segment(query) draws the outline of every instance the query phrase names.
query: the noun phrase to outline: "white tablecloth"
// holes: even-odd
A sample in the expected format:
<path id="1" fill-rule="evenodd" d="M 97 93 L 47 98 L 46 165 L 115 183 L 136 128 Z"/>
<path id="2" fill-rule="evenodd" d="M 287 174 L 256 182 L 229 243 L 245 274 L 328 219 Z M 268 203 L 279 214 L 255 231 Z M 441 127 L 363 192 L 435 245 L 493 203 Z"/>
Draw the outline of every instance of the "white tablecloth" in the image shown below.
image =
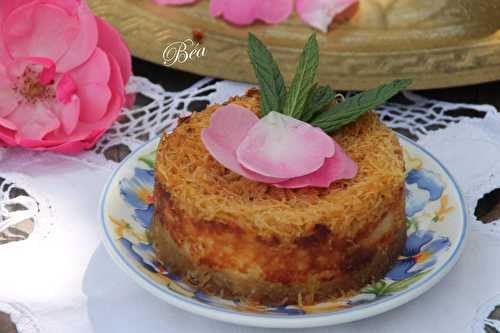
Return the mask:
<path id="1" fill-rule="evenodd" d="M 31 198 L 38 203 L 38 208 L 32 212 L 37 228 L 27 240 L 0 245 L 0 261 L 2 265 L 0 276 L 0 311 L 11 313 L 20 333 L 93 332 L 97 333 L 168 332 L 267 332 L 271 330 L 242 327 L 202 318 L 180 310 L 156 298 L 139 287 L 112 262 L 102 245 L 97 210 L 100 192 L 116 164 L 104 161 L 101 151 L 88 152 L 76 158 L 46 153 L 34 153 L 18 150 L 0 150 L 0 176 L 26 190 Z M 416 300 L 382 315 L 344 325 L 307 330 L 307 332 L 470 332 L 483 332 L 484 320 L 495 307 L 500 305 L 500 227 L 496 223 L 484 225 L 471 216 L 472 230 L 463 254 L 453 270 L 436 286 Z M 500 117 L 491 106 L 466 106 L 427 100 L 411 94 L 406 95 L 412 101 L 403 113 L 400 105 L 390 104 L 378 110 L 390 126 L 405 128 L 417 136 L 420 143 L 431 151 L 451 170 L 465 193 L 469 209 L 473 212 L 478 198 L 500 185 Z M 169 100 L 172 104 L 162 106 L 162 112 L 171 112 L 172 107 L 195 96 L 207 83 L 216 90 L 207 98 L 212 102 L 225 100 L 227 96 L 243 92 L 247 86 L 230 82 L 213 83 L 208 79 L 182 93 L 169 93 L 136 77 L 130 89 L 147 95 L 158 103 Z M 452 118 L 459 123 L 450 125 L 444 120 L 450 117 L 441 110 L 449 110 L 451 114 L 462 107 L 474 108 L 485 117 L 470 119 L 463 117 Z M 140 142 L 127 131 L 122 135 L 109 134 L 101 150 L 114 143 L 124 142 L 133 149 Z M 427 124 L 443 122 L 447 128 L 430 133 L 417 117 L 423 117 Z M 137 124 L 153 135 L 165 123 Z M 413 110 L 425 108 L 439 116 L 428 119 Z M 403 114 L 413 116 L 404 119 Z"/>

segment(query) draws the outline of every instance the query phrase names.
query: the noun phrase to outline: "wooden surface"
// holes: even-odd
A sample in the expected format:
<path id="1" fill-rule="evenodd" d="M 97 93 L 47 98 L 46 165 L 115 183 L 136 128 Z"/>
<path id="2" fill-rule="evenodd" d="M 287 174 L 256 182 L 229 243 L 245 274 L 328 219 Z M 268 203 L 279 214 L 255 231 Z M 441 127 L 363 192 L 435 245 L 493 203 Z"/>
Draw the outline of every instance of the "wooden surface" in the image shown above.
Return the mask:
<path id="1" fill-rule="evenodd" d="M 327 34 L 319 33 L 318 38 L 322 54 L 318 79 L 340 90 L 361 90 L 398 78 L 414 78 L 413 89 L 434 88 L 472 84 L 500 79 L 500 0 L 362 0 L 355 15 L 348 23 L 339 24 Z M 192 37 L 194 29 L 203 32 L 204 37 L 201 45 L 207 49 L 207 56 L 176 64 L 175 68 L 199 74 L 241 81 L 254 82 L 254 75 L 248 63 L 246 40 L 248 31 L 254 32 L 270 46 L 288 80 L 295 71 L 296 61 L 303 45 L 312 30 L 294 14 L 285 22 L 275 27 L 257 23 L 249 27 L 237 28 L 210 16 L 208 9 L 209 0 L 204 0 L 193 6 L 158 6 L 151 0 L 90 0 L 89 3 L 95 13 L 102 16 L 120 31 L 136 56 L 161 64 L 163 49 L 174 41 L 181 41 Z"/>
<path id="2" fill-rule="evenodd" d="M 465 87 L 457 88 L 428 90 L 420 91 L 419 93 L 428 97 L 446 101 L 480 104 L 482 103 L 495 105 L 500 111 L 500 81 L 496 82 Z M 138 59 L 134 59 L 134 73 L 138 75 L 147 77 L 154 82 L 162 85 L 166 89 L 170 91 L 178 91 L 190 86 L 202 77 L 195 75 L 170 69 L 162 68 L 158 66 Z M 475 211 L 476 216 L 481 220 L 485 222 L 489 222 L 500 218 L 500 189 L 487 196 L 479 202 L 478 206 Z M 11 323 L 8 316 L 0 312 L 0 333 L 15 333 L 17 332 Z M 107 157 L 111 159 L 119 160 L 125 157 L 129 153 L 120 146 L 116 150 L 109 152 Z M 194 110 L 199 111 L 202 107 L 200 106 Z"/>

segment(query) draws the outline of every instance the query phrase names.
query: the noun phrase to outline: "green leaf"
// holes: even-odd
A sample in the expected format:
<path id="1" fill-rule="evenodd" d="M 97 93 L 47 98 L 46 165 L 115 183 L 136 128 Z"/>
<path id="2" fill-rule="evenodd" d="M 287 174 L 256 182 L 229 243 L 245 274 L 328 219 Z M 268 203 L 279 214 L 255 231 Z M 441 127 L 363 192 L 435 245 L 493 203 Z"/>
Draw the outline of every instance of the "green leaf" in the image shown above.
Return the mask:
<path id="1" fill-rule="evenodd" d="M 319 86 L 318 87 L 316 83 L 311 90 L 308 97 L 305 107 L 304 111 L 300 119 L 301 120 L 306 122 L 312 118 L 315 114 L 322 110 L 327 106 L 330 105 L 335 98 L 336 92 L 332 90 L 329 86 Z"/>
<path id="2" fill-rule="evenodd" d="M 383 295 L 387 286 L 386 282 L 384 280 L 380 280 L 378 281 L 366 286 L 360 290 L 361 293 L 372 294 L 377 295 L 375 296 Z"/>
<path id="3" fill-rule="evenodd" d="M 272 111 L 282 112 L 285 103 L 286 95 L 286 88 L 284 80 L 278 66 L 269 50 L 266 47 L 256 36 L 249 32 L 248 39 L 248 51 L 249 57 L 254 69 L 255 75 L 260 87 L 261 101 L 261 115 L 264 116 Z"/>
<path id="4" fill-rule="evenodd" d="M 344 102 L 337 104 L 333 108 L 314 117 L 310 124 L 316 127 L 318 127 L 329 133 L 357 119 L 366 112 L 372 110 L 386 101 L 411 84 L 412 80 L 397 80 L 392 82 L 364 92 L 362 92 L 352 97 L 347 98 Z"/>
<path id="5" fill-rule="evenodd" d="M 146 164 L 149 168 L 154 169 L 155 167 L 156 155 L 156 151 L 153 151 L 148 154 L 143 155 L 139 157 L 139 161 L 140 161 Z"/>
<path id="6" fill-rule="evenodd" d="M 309 38 L 305 46 L 300 58 L 296 73 L 293 80 L 284 106 L 283 113 L 295 118 L 300 119 L 305 107 L 309 94 L 314 83 L 314 77 L 315 77 L 319 62 L 319 47 L 316 39 L 316 35 L 312 34 Z"/>
<path id="7" fill-rule="evenodd" d="M 400 281 L 395 282 L 388 285 L 386 289 L 386 293 L 391 293 L 403 291 L 419 280 L 429 272 L 430 271 L 426 271 L 415 274 L 414 276 L 413 276 Z"/>

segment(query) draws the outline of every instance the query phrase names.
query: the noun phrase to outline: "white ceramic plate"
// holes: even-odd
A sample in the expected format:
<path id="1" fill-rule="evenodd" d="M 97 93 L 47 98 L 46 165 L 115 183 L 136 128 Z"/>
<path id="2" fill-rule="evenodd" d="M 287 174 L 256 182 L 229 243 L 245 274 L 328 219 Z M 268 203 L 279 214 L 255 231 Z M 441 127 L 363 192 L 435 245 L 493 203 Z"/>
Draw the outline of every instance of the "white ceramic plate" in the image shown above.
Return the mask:
<path id="1" fill-rule="evenodd" d="M 407 172 L 406 184 L 407 202 L 406 206 L 408 238 L 404 252 L 385 278 L 364 288 L 354 297 L 333 300 L 312 306 L 297 306 L 275 307 L 259 306 L 226 300 L 195 290 L 181 281 L 158 262 L 152 249 L 147 236 L 153 210 L 153 167 L 158 139 L 145 144 L 123 161 L 111 177 L 103 192 L 99 210 L 105 246 L 112 257 L 121 268 L 142 287 L 156 296 L 177 307 L 213 319 L 249 326 L 291 328 L 311 327 L 338 324 L 357 320 L 379 314 L 411 301 L 432 287 L 448 273 L 457 260 L 463 247 L 468 229 L 464 201 L 455 181 L 443 165 L 430 154 L 415 143 L 400 136 L 400 141 L 404 149 Z"/>

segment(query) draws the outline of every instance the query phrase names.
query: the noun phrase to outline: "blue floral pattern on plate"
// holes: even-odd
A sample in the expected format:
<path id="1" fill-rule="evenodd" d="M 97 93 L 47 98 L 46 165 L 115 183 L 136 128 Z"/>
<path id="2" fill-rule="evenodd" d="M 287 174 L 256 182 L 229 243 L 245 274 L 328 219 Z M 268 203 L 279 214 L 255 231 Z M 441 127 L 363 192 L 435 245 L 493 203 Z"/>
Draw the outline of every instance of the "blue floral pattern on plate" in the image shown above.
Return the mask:
<path id="1" fill-rule="evenodd" d="M 423 210 L 429 202 L 437 200 L 442 196 L 445 184 L 440 180 L 439 175 L 432 171 L 424 169 L 413 169 L 408 172 L 406 179 L 406 184 L 409 185 L 415 184 L 416 186 L 411 189 L 407 186 L 406 191 L 406 212 L 407 216 L 412 217 Z"/>

